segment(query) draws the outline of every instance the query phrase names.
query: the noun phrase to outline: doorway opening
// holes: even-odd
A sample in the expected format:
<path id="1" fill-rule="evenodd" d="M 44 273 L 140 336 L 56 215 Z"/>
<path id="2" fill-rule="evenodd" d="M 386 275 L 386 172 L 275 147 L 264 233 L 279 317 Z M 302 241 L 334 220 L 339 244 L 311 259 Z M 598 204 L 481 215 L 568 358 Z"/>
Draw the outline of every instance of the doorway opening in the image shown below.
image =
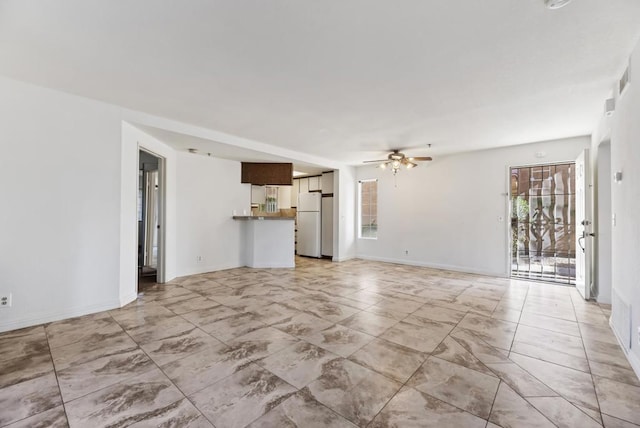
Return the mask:
<path id="1" fill-rule="evenodd" d="M 510 168 L 510 189 L 511 235 L 510 248 L 511 274 L 513 278 L 544 281 L 573 286 L 576 282 L 576 216 L 575 163 L 568 162 L 559 164 L 551 164 L 517 167 Z"/>
<path id="2" fill-rule="evenodd" d="M 163 282 L 163 252 L 161 228 L 163 212 L 163 183 L 164 159 L 144 150 L 139 150 L 137 206 L 138 230 L 137 236 L 138 248 L 138 265 L 137 286 L 138 292 L 143 291 L 145 285 Z"/>

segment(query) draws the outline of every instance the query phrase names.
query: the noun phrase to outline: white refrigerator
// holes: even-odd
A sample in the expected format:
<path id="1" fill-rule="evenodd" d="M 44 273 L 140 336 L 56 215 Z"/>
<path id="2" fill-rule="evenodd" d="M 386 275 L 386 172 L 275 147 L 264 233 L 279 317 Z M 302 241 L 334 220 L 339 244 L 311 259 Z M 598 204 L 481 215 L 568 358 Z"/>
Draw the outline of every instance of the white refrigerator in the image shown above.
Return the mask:
<path id="1" fill-rule="evenodd" d="M 298 195 L 297 218 L 297 255 L 321 258 L 321 193 L 302 193 Z"/>

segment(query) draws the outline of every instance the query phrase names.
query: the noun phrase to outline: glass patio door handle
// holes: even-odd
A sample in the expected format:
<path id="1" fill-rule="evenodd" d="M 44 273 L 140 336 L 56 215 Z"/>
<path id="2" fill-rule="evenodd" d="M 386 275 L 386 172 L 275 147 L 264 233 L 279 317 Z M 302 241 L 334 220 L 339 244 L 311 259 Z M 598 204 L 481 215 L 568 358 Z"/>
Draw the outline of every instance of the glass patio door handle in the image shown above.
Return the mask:
<path id="1" fill-rule="evenodd" d="M 581 238 L 579 236 L 578 243 L 579 245 L 583 252 L 583 253 L 585 252 L 585 248 L 583 244 L 583 242 L 585 238 L 585 233 L 583 230 Z"/>

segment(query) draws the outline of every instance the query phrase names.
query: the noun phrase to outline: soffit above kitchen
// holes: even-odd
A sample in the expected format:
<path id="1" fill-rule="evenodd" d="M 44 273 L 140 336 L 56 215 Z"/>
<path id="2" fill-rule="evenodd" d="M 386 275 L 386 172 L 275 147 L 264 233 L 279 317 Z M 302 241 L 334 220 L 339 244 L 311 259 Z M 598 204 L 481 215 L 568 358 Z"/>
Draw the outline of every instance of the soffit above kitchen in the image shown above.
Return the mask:
<path id="1" fill-rule="evenodd" d="M 504 0 L 412 1 L 350 0 L 341 2 L 266 0 L 260 2 L 144 0 L 65 0 L 61 1 L 3 0 L 0 4 L 0 75 L 112 103 L 131 109 L 327 159 L 356 164 L 397 148 L 413 148 L 412 155 L 424 156 L 590 134 L 610 92 L 640 34 L 640 0 L 575 0 L 559 10 L 548 10 L 542 0 Z"/>

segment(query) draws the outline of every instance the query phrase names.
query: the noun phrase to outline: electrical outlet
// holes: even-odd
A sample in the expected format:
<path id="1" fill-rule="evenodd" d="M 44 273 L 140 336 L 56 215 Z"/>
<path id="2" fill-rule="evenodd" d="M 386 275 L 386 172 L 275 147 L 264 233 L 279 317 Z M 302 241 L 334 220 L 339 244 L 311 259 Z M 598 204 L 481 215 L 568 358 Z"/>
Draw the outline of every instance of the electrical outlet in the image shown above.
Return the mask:
<path id="1" fill-rule="evenodd" d="M 196 263 L 201 263 L 203 261 L 203 257 L 201 256 L 197 256 L 196 261 L 198 262 Z"/>
<path id="2" fill-rule="evenodd" d="M 408 255 L 409 254 L 409 250 L 405 250 L 405 255 Z"/>
<path id="3" fill-rule="evenodd" d="M 0 297 L 0 308 L 7 308 L 12 306 L 12 293 L 7 293 L 9 294 L 1 294 Z"/>

